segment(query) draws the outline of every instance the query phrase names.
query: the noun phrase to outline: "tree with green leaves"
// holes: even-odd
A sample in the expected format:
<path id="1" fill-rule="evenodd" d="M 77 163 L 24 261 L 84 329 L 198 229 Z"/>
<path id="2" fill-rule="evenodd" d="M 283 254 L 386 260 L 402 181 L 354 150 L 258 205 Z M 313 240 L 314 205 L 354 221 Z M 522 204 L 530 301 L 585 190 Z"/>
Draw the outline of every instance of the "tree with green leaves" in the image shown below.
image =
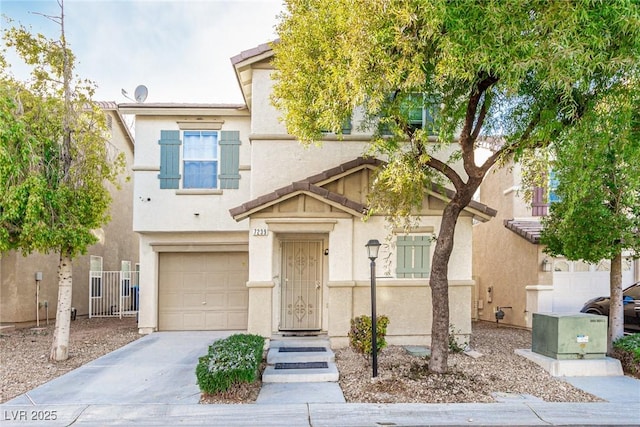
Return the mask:
<path id="1" fill-rule="evenodd" d="M 448 268 L 458 216 L 469 203 L 490 169 L 502 160 L 534 148 L 544 148 L 574 126 L 593 117 L 586 111 L 615 88 L 640 64 L 640 6 L 634 1 L 599 2 L 531 0 L 497 1 L 401 0 L 289 0 L 277 28 L 280 39 L 274 44 L 275 64 L 273 103 L 280 110 L 288 131 L 304 143 L 322 140 L 322 131 L 330 130 L 340 135 L 343 123 L 351 117 L 363 117 L 361 129 L 372 133 L 371 153 L 384 157 L 388 161 L 377 177 L 370 198 L 371 212 L 397 219 L 412 216 L 433 180 L 455 190 L 444 209 L 433 257 L 429 283 L 432 295 L 432 354 L 428 367 L 439 374 L 447 370 L 449 328 Z M 485 160 L 476 158 L 476 148 L 490 137 L 496 137 L 495 151 Z M 431 126 L 416 126 L 412 118 L 416 109 L 429 113 Z"/>
<path id="2" fill-rule="evenodd" d="M 622 260 L 624 251 L 629 251 L 637 256 L 640 252 L 640 139 L 640 92 L 638 86 L 629 81 L 629 85 L 624 84 L 588 109 L 582 122 L 564 134 L 554 146 L 554 160 L 552 166 L 558 185 L 554 190 L 560 201 L 551 204 L 549 217 L 545 218 L 541 242 L 548 245 L 545 251 L 555 256 L 563 255 L 572 260 L 584 260 L 593 264 L 605 258 L 610 260 L 610 305 L 608 351 L 612 350 L 613 341 L 623 336 L 624 328 L 622 289 Z"/>
<path id="3" fill-rule="evenodd" d="M 49 39 L 40 34 L 33 35 L 23 26 L 6 28 L 2 34 L 5 45 L 14 50 L 33 69 L 29 82 L 19 82 L 3 67 L 0 73 L 0 228 L 0 251 L 18 250 L 26 255 L 35 251 L 46 253 L 54 252 L 60 255 L 58 272 L 59 286 L 55 328 L 50 358 L 56 361 L 68 359 L 70 318 L 72 295 L 72 259 L 98 241 L 92 230 L 98 229 L 109 220 L 110 195 L 105 183 L 110 182 L 117 186 L 118 175 L 124 171 L 124 156 L 110 145 L 105 113 L 91 99 L 93 84 L 73 77 L 73 55 L 67 45 L 64 30 L 64 10 L 61 3 L 61 17 L 51 17 L 60 24 L 61 36 L 59 40 Z"/>

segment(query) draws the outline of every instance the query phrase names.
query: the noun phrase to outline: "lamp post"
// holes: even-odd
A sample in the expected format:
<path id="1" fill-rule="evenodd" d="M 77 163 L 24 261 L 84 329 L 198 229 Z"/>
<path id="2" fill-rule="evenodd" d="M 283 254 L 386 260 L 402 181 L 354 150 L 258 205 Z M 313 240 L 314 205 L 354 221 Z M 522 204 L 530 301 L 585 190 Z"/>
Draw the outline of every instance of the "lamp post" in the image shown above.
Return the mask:
<path id="1" fill-rule="evenodd" d="M 378 256 L 378 252 L 381 245 L 378 240 L 373 239 L 368 241 L 366 245 L 367 250 L 370 261 L 370 265 L 371 271 L 370 275 L 371 285 L 371 308 L 372 338 L 372 376 L 377 378 L 377 326 L 376 303 L 376 294 L 375 271 L 375 261 Z"/>

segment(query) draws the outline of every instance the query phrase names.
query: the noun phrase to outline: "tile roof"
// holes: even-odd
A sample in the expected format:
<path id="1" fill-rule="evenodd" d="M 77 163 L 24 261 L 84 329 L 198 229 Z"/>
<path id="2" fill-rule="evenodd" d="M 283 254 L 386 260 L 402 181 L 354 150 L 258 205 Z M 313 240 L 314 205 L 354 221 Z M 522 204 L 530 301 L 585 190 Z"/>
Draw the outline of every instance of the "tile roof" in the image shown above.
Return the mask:
<path id="1" fill-rule="evenodd" d="M 381 162 L 376 159 L 360 157 L 300 181 L 296 181 L 291 184 L 247 202 L 235 208 L 230 209 L 230 214 L 237 220 L 243 219 L 251 212 L 261 207 L 265 207 L 276 202 L 297 194 L 303 192 L 322 197 L 327 200 L 341 205 L 347 209 L 365 215 L 368 211 L 368 207 L 365 205 L 350 199 L 343 195 L 331 191 L 314 184 L 329 180 L 343 173 L 368 165 L 378 166 Z"/>
<path id="2" fill-rule="evenodd" d="M 245 60 L 262 54 L 271 50 L 272 50 L 272 44 L 278 42 L 278 39 L 270 42 L 261 44 L 259 46 L 243 51 L 237 55 L 233 56 L 231 60 L 232 65 L 235 65 Z"/>
<path id="3" fill-rule="evenodd" d="M 321 186 L 342 174 L 365 167 L 378 168 L 386 163 L 374 158 L 359 157 L 355 159 L 301 180 L 249 201 L 235 208 L 230 209 L 231 216 L 238 220 L 246 218 L 251 212 L 276 203 L 300 192 L 304 192 L 318 196 L 343 206 L 347 209 L 364 215 L 369 211 L 367 206 L 321 187 Z M 430 193 L 442 199 L 451 199 L 455 193 L 451 190 L 432 183 Z M 489 216 L 495 216 L 497 211 L 479 202 L 471 201 L 468 207 Z"/>
<path id="4" fill-rule="evenodd" d="M 540 237 L 543 227 L 542 223 L 538 220 L 533 219 L 531 220 L 522 220 L 511 219 L 507 220 L 504 220 L 504 226 L 508 229 L 512 231 L 525 239 L 531 243 L 536 244 L 540 244 Z"/>

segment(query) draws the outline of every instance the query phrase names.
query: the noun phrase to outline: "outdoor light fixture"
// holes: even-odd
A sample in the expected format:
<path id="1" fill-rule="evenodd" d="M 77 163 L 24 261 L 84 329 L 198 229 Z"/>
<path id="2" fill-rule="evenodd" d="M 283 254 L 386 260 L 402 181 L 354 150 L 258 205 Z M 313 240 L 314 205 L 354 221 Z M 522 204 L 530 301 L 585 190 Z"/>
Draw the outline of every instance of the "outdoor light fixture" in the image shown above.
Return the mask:
<path id="1" fill-rule="evenodd" d="M 546 258 L 544 258 L 541 265 L 542 267 L 542 271 L 547 272 L 551 272 L 552 270 L 552 263 Z"/>
<path id="2" fill-rule="evenodd" d="M 372 261 L 376 261 L 375 260 L 378 256 L 379 249 L 381 245 L 379 241 L 374 239 L 373 240 L 369 240 L 367 244 L 365 245 L 367 249 L 368 254 L 368 258 Z"/>
<path id="3" fill-rule="evenodd" d="M 370 264 L 371 270 L 370 278 L 371 282 L 371 309 L 372 339 L 372 376 L 377 378 L 377 325 L 376 304 L 375 261 L 378 256 L 379 249 L 381 245 L 378 240 L 373 239 L 368 241 L 365 247 L 367 248 L 368 256 L 371 262 Z"/>

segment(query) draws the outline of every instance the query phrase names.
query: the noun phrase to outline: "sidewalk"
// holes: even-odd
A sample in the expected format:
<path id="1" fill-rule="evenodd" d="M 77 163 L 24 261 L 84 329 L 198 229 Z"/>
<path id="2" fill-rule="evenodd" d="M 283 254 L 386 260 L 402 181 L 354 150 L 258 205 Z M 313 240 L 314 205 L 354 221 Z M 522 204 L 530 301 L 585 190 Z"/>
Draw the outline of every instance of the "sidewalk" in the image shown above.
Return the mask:
<path id="1" fill-rule="evenodd" d="M 202 332 L 176 333 L 160 332 L 143 337 L 115 351 L 30 391 L 0 406 L 0 426 L 69 426 L 140 425 L 155 426 L 178 425 L 241 426 L 403 426 L 444 425 L 486 426 L 597 425 L 640 425 L 640 381 L 629 377 L 581 377 L 563 378 L 569 383 L 608 401 L 599 403 L 552 403 L 508 398 L 505 403 L 465 404 L 360 404 L 338 403 L 300 403 L 225 405 L 200 405 L 198 388 L 195 379 L 195 368 L 198 357 L 205 353 L 209 343 L 230 333 Z"/>

